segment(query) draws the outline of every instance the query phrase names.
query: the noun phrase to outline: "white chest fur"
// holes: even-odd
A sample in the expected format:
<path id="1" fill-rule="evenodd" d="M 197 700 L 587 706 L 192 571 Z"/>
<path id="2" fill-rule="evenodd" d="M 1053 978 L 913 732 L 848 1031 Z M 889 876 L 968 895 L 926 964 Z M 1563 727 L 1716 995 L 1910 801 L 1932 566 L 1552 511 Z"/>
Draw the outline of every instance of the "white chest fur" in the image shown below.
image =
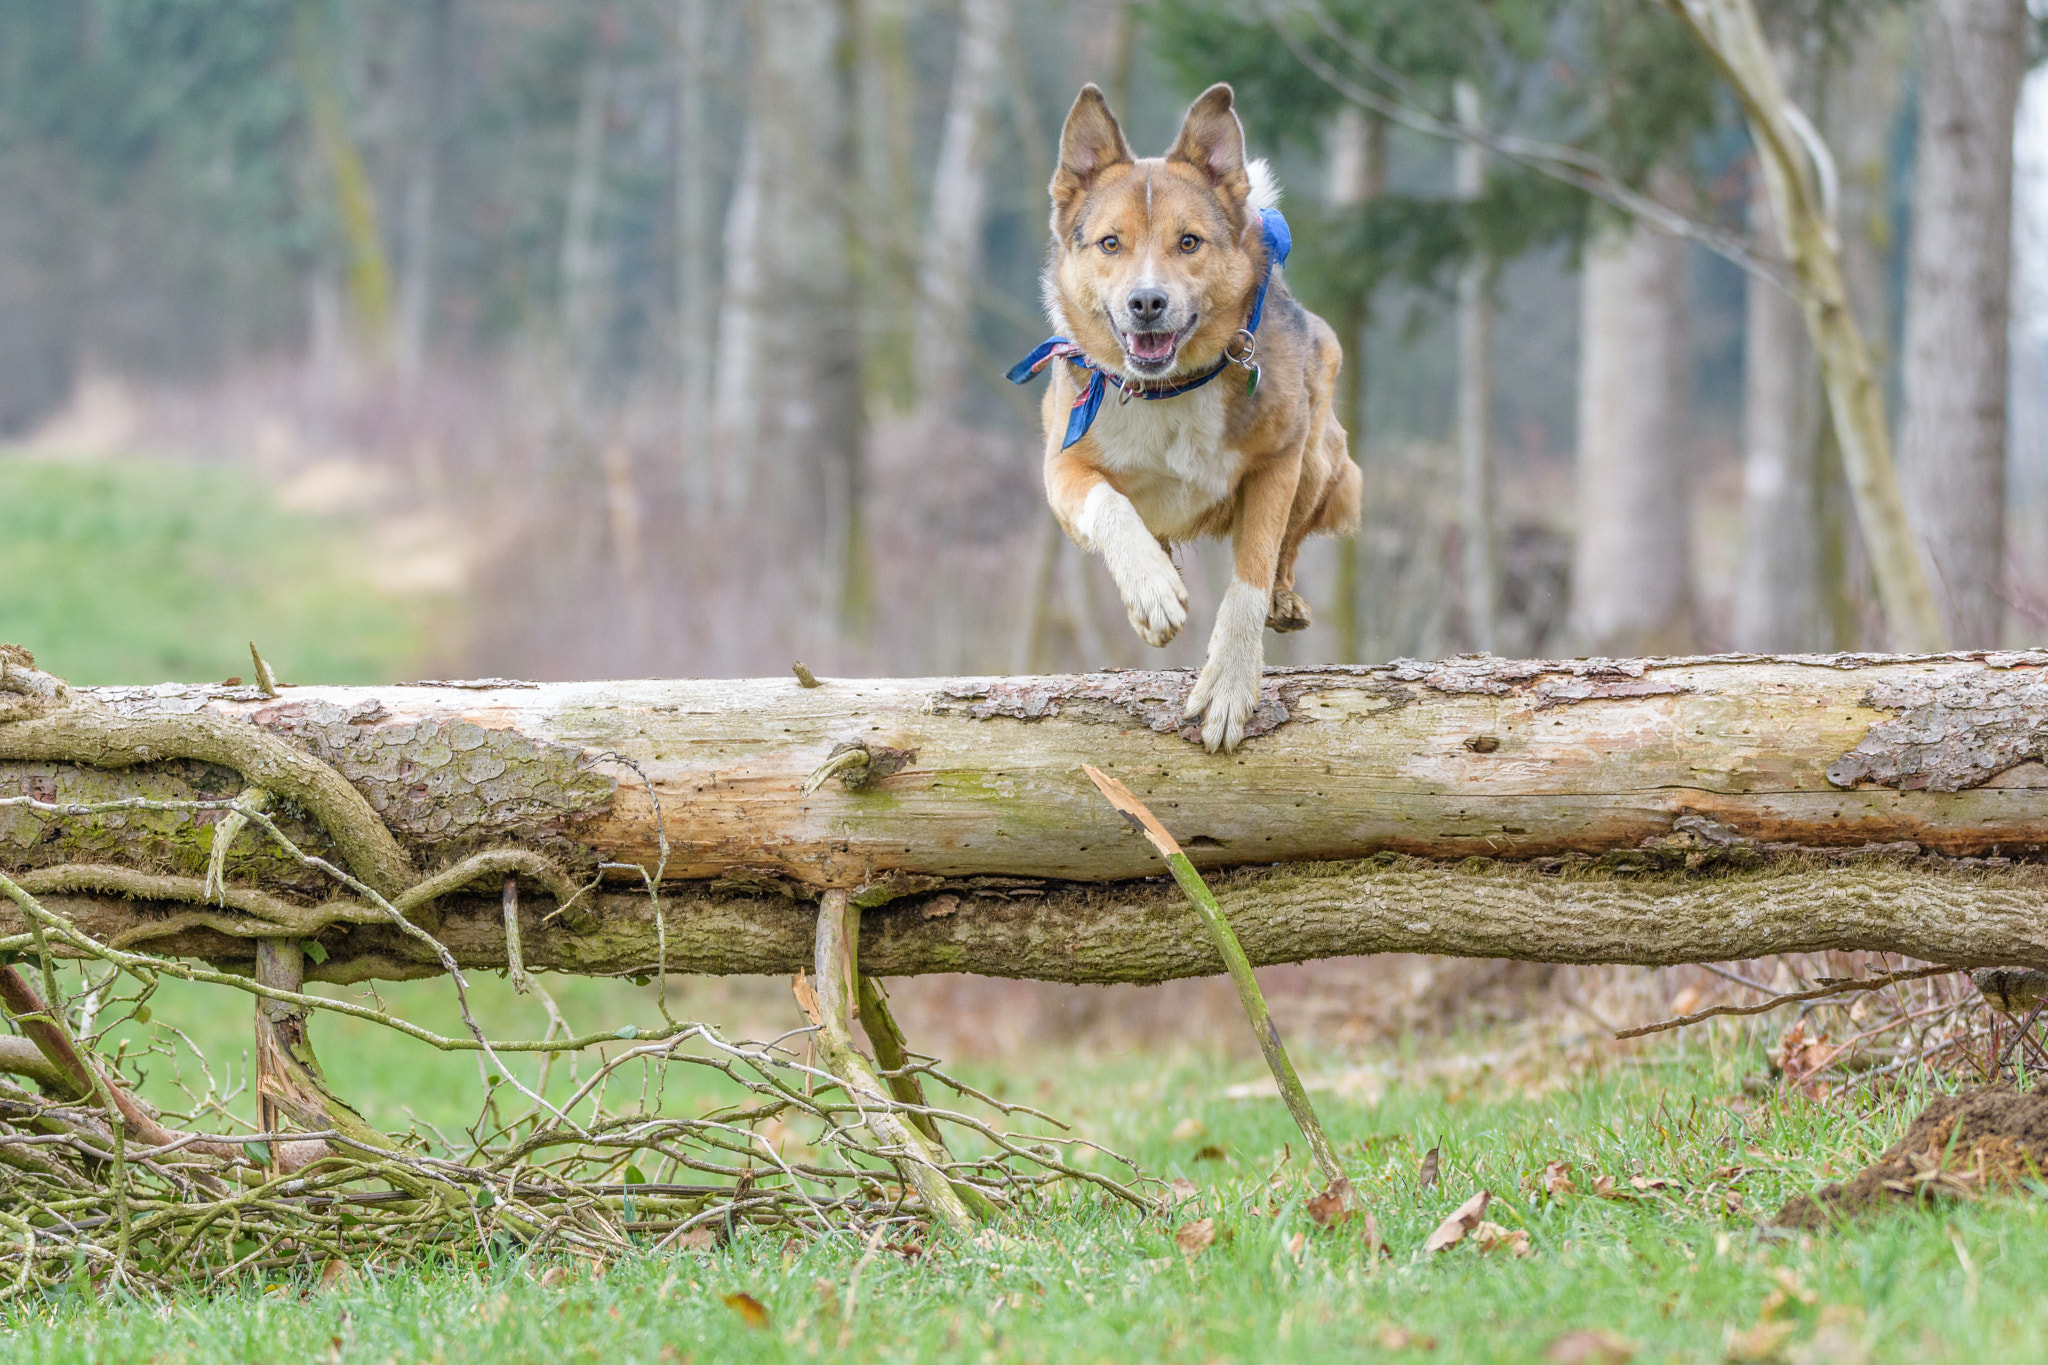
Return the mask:
<path id="1" fill-rule="evenodd" d="M 1102 454 L 1103 468 L 1134 506 L 1153 535 L 1177 540 L 1193 529 L 1205 512 L 1229 496 L 1240 454 L 1223 446 L 1224 405 L 1221 384 L 1211 384 L 1188 394 L 1156 401 L 1137 399 L 1121 404 L 1111 390 L 1091 431 Z"/>

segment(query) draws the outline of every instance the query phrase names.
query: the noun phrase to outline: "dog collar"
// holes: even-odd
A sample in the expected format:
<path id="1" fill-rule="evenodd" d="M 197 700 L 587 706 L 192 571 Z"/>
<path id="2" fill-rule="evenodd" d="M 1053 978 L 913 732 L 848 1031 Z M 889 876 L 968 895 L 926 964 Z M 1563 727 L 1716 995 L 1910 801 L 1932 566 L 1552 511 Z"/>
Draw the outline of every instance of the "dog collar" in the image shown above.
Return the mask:
<path id="1" fill-rule="evenodd" d="M 1262 209 L 1260 213 L 1266 263 L 1247 323 L 1232 336 L 1221 357 L 1213 366 L 1196 376 L 1157 385 L 1124 378 L 1092 362 L 1079 345 L 1061 336 L 1050 337 L 1006 373 L 1011 383 L 1024 384 L 1056 359 L 1064 359 L 1090 376 L 1071 408 L 1062 449 L 1073 446 L 1088 431 L 1095 420 L 1110 384 L 1119 388 L 1121 403 L 1136 397 L 1154 401 L 1175 397 L 1204 386 L 1234 363 L 1247 372 L 1246 394 L 1256 392 L 1261 372 L 1255 358 L 1257 337 L 1274 268 L 1284 263 L 1291 250 L 1291 231 L 1278 209 Z"/>

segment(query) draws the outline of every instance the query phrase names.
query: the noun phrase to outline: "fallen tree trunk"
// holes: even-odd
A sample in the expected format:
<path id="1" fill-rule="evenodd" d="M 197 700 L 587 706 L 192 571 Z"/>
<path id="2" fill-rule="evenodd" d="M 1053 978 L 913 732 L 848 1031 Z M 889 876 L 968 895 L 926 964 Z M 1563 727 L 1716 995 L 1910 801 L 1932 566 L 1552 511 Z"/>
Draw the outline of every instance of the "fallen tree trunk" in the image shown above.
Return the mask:
<path id="1" fill-rule="evenodd" d="M 14 666 L 15 720 L 0 719 L 0 791 L 56 805 L 131 797 L 223 800 L 254 784 L 283 797 L 278 824 L 306 847 L 398 887 L 483 849 L 519 848 L 580 880 L 607 880 L 575 928 L 552 916 L 566 882 L 519 898 L 526 964 L 591 973 L 791 971 L 809 960 L 817 894 L 836 886 L 865 908 L 862 969 L 879 975 L 960 970 L 1061 980 L 1146 981 L 1220 970 L 1198 921 L 1153 874 L 1148 848 L 1094 793 L 1080 769 L 1088 761 L 1128 783 L 1205 868 L 1246 868 L 1217 879 L 1219 896 L 1255 962 L 1396 949 L 1570 961 L 1684 962 L 1826 947 L 1887 949 L 1951 962 L 2048 966 L 2041 851 L 2048 845 L 2048 652 L 1533 662 L 1490 659 L 1269 672 L 1252 740 L 1232 756 L 1208 756 L 1177 725 L 1191 675 L 1159 671 L 1012 679 L 426 684 L 373 687 L 79 689 L 67 702 Z M 219 811 L 135 810 L 87 819 L 0 805 L 0 866 L 93 936 L 227 962 L 254 960 L 253 938 L 300 934 L 327 952 L 312 980 L 422 975 L 439 969 L 430 951 L 351 904 L 250 832 L 225 864 L 240 904 L 208 907 L 164 890 L 203 875 Z M 505 966 L 504 928 L 495 893 L 441 897 L 440 936 L 463 964 Z M 264 777 L 239 766 L 237 738 L 262 734 L 341 776 L 352 797 L 274 755 Z M 317 815 L 358 798 L 388 834 L 324 827 Z M 665 880 L 660 914 L 641 881 Z"/>

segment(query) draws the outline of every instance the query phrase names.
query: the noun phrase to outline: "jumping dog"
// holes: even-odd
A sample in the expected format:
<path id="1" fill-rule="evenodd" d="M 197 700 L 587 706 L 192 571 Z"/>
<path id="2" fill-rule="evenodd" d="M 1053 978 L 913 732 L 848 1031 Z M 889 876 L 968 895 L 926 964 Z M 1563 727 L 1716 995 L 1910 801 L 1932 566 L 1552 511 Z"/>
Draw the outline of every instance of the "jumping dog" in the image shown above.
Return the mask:
<path id="1" fill-rule="evenodd" d="M 1063 126 L 1058 167 L 1051 183 L 1052 244 L 1041 284 L 1054 335 L 1009 373 L 1017 383 L 1051 367 L 1043 409 L 1047 497 L 1062 528 L 1085 551 L 1100 553 L 1116 582 L 1134 629 L 1150 645 L 1165 646 L 1186 623 L 1188 595 L 1168 549 L 1198 536 L 1231 536 L 1235 577 L 1221 602 L 1204 664 L 1185 708 L 1210 751 L 1235 749 L 1259 701 L 1265 627 L 1291 632 L 1310 625 L 1310 609 L 1293 588 L 1295 559 L 1310 533 L 1346 534 L 1357 529 L 1362 481 L 1332 407 L 1343 352 L 1332 327 L 1293 300 L 1279 271 L 1291 242 L 1267 165 L 1247 158 L 1230 85 L 1216 84 L 1194 101 L 1167 156 L 1136 160 L 1098 87 L 1083 87 Z"/>

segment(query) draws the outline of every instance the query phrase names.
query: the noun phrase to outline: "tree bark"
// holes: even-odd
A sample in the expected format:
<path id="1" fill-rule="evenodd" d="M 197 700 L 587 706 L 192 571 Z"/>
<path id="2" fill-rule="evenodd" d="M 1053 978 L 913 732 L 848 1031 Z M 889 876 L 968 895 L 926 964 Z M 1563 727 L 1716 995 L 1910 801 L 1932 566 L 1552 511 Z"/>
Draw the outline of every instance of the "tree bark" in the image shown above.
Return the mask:
<path id="1" fill-rule="evenodd" d="M 1492 263 L 1477 256 L 1461 266 L 1457 284 L 1458 324 L 1457 442 L 1460 456 L 1460 515 L 1464 625 L 1468 648 L 1490 654 L 1496 647 L 1498 577 L 1493 456 L 1491 358 L 1493 328 Z M 1486 152 L 1477 144 L 1466 140 L 1457 146 L 1454 187 L 1461 200 L 1476 200 L 1484 190 Z M 1461 123 L 1474 126 L 1481 124 L 1480 96 L 1475 84 L 1460 80 L 1454 90 L 1457 117 Z"/>
<path id="2" fill-rule="evenodd" d="M 2026 7 L 2022 0 L 1929 0 L 1925 14 L 1913 214 L 1906 295 L 1900 473 L 1910 519 L 1953 642 L 1987 648 L 1999 643 L 2003 620 L 2007 362 L 2014 119 L 2025 62 Z"/>
<path id="3" fill-rule="evenodd" d="M 1572 586 L 1573 631 L 1589 653 L 1621 655 L 1687 648 L 1693 635 L 1688 482 L 1681 464 L 1686 400 L 1685 243 L 1638 225 L 1607 227 L 1587 247 L 1582 280 L 1582 321 L 1578 404 L 1577 527 Z"/>
<path id="4" fill-rule="evenodd" d="M 1743 439 L 1743 531 L 1731 635 L 1736 648 L 1763 651 L 1811 650 L 1822 646 L 1821 585 L 1824 545 L 1821 517 L 1820 410 L 1818 378 L 1797 301 L 1776 286 L 1752 276 L 1746 278 Z M 1769 196 L 1758 175 L 1750 195 L 1751 237 L 1759 241 L 1774 240 Z"/>
<path id="5" fill-rule="evenodd" d="M 1901 658 L 1862 656 L 1417 664 L 1269 672 L 1255 738 L 1225 764 L 1176 729 L 1190 674 L 1133 672 L 1053 678 L 690 682 L 284 689 L 277 698 L 229 687 L 88 690 L 0 722 L 0 799 L 226 798 L 256 783 L 280 797 L 281 827 L 310 851 L 343 860 L 390 895 L 482 848 L 520 849 L 527 863 L 489 868 L 439 902 L 439 932 L 466 965 L 506 966 L 500 883 L 544 855 L 576 880 L 606 879 L 591 914 L 563 924 L 560 876 L 518 899 L 527 966 L 591 973 L 786 971 L 804 963 L 816 896 L 838 886 L 869 912 L 863 968 L 875 974 L 964 970 L 1062 980 L 1155 980 L 1217 969 L 1202 930 L 1158 884 L 1150 851 L 1101 801 L 1080 771 L 1087 761 L 1123 778 L 1206 868 L 1229 869 L 1218 890 L 1257 962 L 1395 949 L 1579 961 L 1679 962 L 1819 947 L 1883 948 L 1935 959 L 2048 966 L 2042 867 L 2013 866 L 2048 849 L 2048 652 Z M 248 962 L 256 937 L 318 941 L 328 957 L 308 974 L 329 981 L 435 973 L 433 955 L 245 830 L 228 857 L 228 905 L 197 903 L 218 812 L 144 811 L 62 818 L 0 805 L 0 868 L 95 936 L 154 951 Z M 352 811 L 374 811 L 390 853 L 348 829 Z M 258 770 L 242 754 L 257 739 L 299 758 Z M 834 750 L 855 755 L 845 775 L 802 790 Z M 672 883 L 658 913 L 638 883 L 659 865 Z"/>
<path id="6" fill-rule="evenodd" d="M 963 0 L 950 99 L 933 182 L 930 218 L 925 243 L 917 355 L 920 386 L 927 404 L 948 405 L 956 398 L 967 370 L 980 265 L 987 166 L 997 98 L 1001 90 L 1002 50 L 1009 24 L 1008 0 Z"/>

